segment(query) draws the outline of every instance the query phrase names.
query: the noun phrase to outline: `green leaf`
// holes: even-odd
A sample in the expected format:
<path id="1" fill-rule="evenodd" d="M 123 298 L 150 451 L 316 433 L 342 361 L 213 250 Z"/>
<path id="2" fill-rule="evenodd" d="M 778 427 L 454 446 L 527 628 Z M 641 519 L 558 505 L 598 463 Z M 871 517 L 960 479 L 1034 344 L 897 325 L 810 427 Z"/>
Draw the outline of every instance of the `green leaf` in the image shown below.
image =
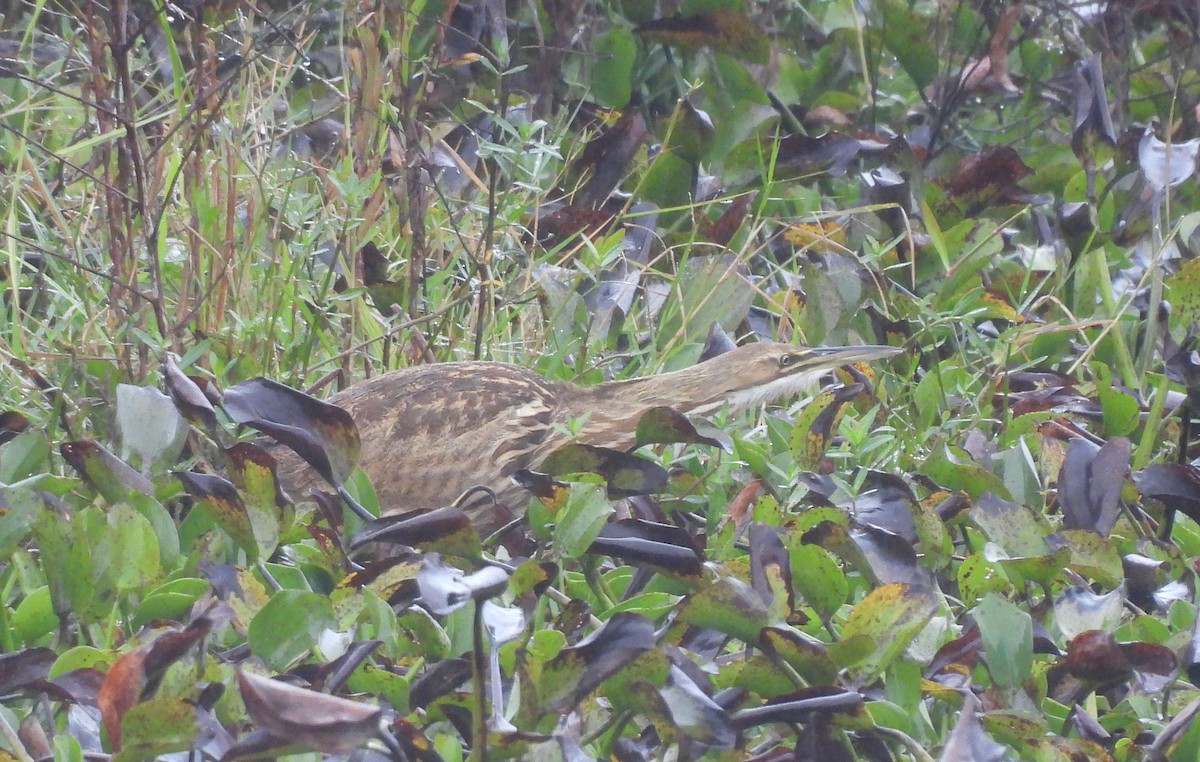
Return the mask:
<path id="1" fill-rule="evenodd" d="M 571 488 L 566 505 L 557 518 L 553 533 L 555 545 L 566 558 L 578 558 L 585 554 L 614 510 L 613 506 L 606 496 L 604 486 L 596 483 L 574 483 Z"/>
<path id="2" fill-rule="evenodd" d="M 938 608 L 938 600 L 931 589 L 905 583 L 890 583 L 876 588 L 854 607 L 841 630 L 839 640 L 829 647 L 838 663 L 845 667 L 845 677 L 850 684 L 863 685 L 880 675 L 905 649 L 930 620 Z"/>
<path id="3" fill-rule="evenodd" d="M 196 719 L 196 707 L 180 698 L 153 698 L 133 706 L 121 719 L 121 749 L 113 758 L 113 762 L 130 762 L 153 759 L 157 756 L 190 748 L 195 740 L 199 728 Z"/>
<path id="4" fill-rule="evenodd" d="M 938 73 L 939 57 L 932 44 L 932 38 L 930 34 L 931 20 L 920 16 L 910 5 L 896 0 L 888 0 L 882 4 L 883 17 L 882 38 L 884 43 L 919 89 L 923 89 L 933 82 Z"/>
<path id="5" fill-rule="evenodd" d="M 813 609 L 824 619 L 831 617 L 846 601 L 849 591 L 849 586 L 844 573 L 837 560 L 830 552 L 815 544 L 802 544 L 796 534 L 789 536 L 789 556 L 794 588 Z"/>
<path id="6" fill-rule="evenodd" d="M 1031 673 L 1033 658 L 1033 638 L 1032 619 L 1029 613 L 993 593 L 988 593 L 974 611 L 975 621 L 979 628 L 989 671 L 996 686 L 1006 690 L 1016 690 Z"/>
<path id="7" fill-rule="evenodd" d="M 757 642 L 760 630 L 769 623 L 770 615 L 766 605 L 754 589 L 735 577 L 725 576 L 684 599 L 675 611 L 677 621 L 726 633 L 749 643 Z"/>
<path id="8" fill-rule="evenodd" d="M 636 40 L 631 32 L 623 27 L 615 26 L 607 32 L 596 37 L 592 45 L 592 51 L 595 56 L 595 63 L 590 84 L 591 93 L 594 99 L 602 105 L 614 108 L 622 108 L 629 103 L 631 92 L 631 80 L 634 60 L 637 48 Z"/>
<path id="9" fill-rule="evenodd" d="M 329 598 L 315 593 L 297 590 L 282 590 L 274 595 L 250 622 L 248 633 L 248 642 L 252 653 L 261 658 L 274 670 L 281 671 L 306 654 L 315 646 L 322 632 L 335 626 L 334 612 Z"/>

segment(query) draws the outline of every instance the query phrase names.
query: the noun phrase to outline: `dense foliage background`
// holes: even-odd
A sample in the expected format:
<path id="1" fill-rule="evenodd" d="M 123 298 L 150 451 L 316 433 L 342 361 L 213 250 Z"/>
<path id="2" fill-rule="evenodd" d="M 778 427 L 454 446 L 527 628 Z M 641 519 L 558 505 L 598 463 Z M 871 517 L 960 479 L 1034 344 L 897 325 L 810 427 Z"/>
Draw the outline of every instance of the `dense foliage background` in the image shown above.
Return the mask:
<path id="1" fill-rule="evenodd" d="M 319 757 L 446 759 L 557 755 L 565 759 L 1194 760 L 1200 757 L 1200 631 L 1194 602 L 1200 545 L 1200 375 L 1196 160 L 1200 142 L 1200 10 L 1187 0 L 1029 3 L 813 0 L 503 0 L 334 3 L 0 2 L 0 273 L 6 319 L 0 327 L 0 753 L 5 759 Z M 611 499 L 598 476 L 570 476 L 571 490 L 530 502 L 527 521 L 503 538 L 482 538 L 457 508 L 366 525 L 335 497 L 284 500 L 251 430 L 274 431 L 332 463 L 353 464 L 356 434 L 319 408 L 282 420 L 295 401 L 259 375 L 319 394 L 391 367 L 473 357 L 513 361 L 582 384 L 676 368 L 753 338 L 820 344 L 885 343 L 905 349 L 898 358 L 837 376 L 822 394 L 743 417 L 718 416 L 725 445 L 674 420 L 646 424 L 671 445 L 638 448 L 640 474 L 671 473 L 666 485 Z M 363 475 L 334 466 L 329 479 L 376 514 L 409 506 L 378 506 Z"/>

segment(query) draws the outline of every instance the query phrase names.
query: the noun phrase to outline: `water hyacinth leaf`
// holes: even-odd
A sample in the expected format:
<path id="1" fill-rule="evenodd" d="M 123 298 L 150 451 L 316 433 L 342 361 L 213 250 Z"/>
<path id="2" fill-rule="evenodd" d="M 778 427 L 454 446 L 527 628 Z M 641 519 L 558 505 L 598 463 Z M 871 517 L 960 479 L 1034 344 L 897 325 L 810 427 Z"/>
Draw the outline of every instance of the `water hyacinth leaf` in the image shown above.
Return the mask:
<path id="1" fill-rule="evenodd" d="M 834 429 L 844 413 L 845 405 L 865 388 L 859 383 L 825 389 L 805 406 L 793 425 L 790 448 L 798 467 L 805 470 L 816 470 L 824 457 Z"/>
<path id="2" fill-rule="evenodd" d="M 790 566 L 792 570 L 792 585 L 806 603 L 814 609 L 823 620 L 827 620 L 846 602 L 849 592 L 849 586 L 844 573 L 833 554 L 818 545 L 803 543 L 799 537 L 794 538 L 788 537 Z"/>
<path id="3" fill-rule="evenodd" d="M 690 678 L 685 671 L 673 664 L 669 668 L 668 680 L 659 692 L 671 722 L 683 736 L 711 748 L 727 749 L 734 746 L 737 735 L 724 708 L 719 705 Z"/>
<path id="4" fill-rule="evenodd" d="M 81 477 L 110 503 L 116 503 L 135 493 L 150 496 L 154 495 L 154 488 L 148 479 L 96 442 L 89 440 L 79 440 L 60 444 L 60 452 L 64 459 Z"/>
<path id="5" fill-rule="evenodd" d="M 686 597 L 677 608 L 676 617 L 679 622 L 724 633 L 750 643 L 756 642 L 763 627 L 770 623 L 770 612 L 760 595 L 750 586 L 735 577 L 725 576 Z"/>
<path id="6" fill-rule="evenodd" d="M 923 473 L 933 480 L 936 484 L 950 491 L 962 491 L 975 498 L 990 492 L 1008 499 L 1010 495 L 1008 489 L 996 475 L 986 470 L 973 460 L 968 452 L 957 446 L 946 445 L 935 449 L 925 463 Z"/>
<path id="7" fill-rule="evenodd" d="M 283 590 L 274 594 L 251 619 L 248 630 L 248 642 L 251 651 L 273 669 L 285 669 L 298 659 L 309 653 L 319 640 L 324 631 L 337 627 L 330 598 L 302 590 Z"/>
<path id="8" fill-rule="evenodd" d="M 770 53 L 770 42 L 765 33 L 743 13 L 731 9 L 718 8 L 682 17 L 678 16 L 651 20 L 637 26 L 633 32 L 647 40 L 688 50 L 697 50 L 707 47 L 713 50 L 750 63 L 766 64 Z"/>
<path id="9" fill-rule="evenodd" d="M 948 738 L 940 758 L 941 762 L 1001 762 L 1010 758 L 1010 750 L 998 743 L 985 733 L 978 716 L 979 701 L 972 692 L 966 692 L 963 708 L 953 730 Z"/>
<path id="10" fill-rule="evenodd" d="M 539 707 L 529 710 L 540 716 L 562 712 L 575 706 L 579 701 L 612 675 L 646 651 L 656 646 L 654 624 L 644 616 L 628 612 L 618 612 L 599 628 L 575 646 L 563 649 L 554 659 L 544 664 L 535 684 Z M 526 704 L 522 701 L 522 712 L 526 711 Z"/>
<path id="11" fill-rule="evenodd" d="M 1099 448 L 1082 438 L 1073 439 L 1068 446 L 1067 454 L 1059 473 L 1058 490 L 1059 501 L 1063 514 L 1063 526 L 1069 529 L 1090 529 L 1105 537 L 1109 535 L 1118 518 L 1120 491 L 1129 468 L 1130 441 L 1122 437 L 1115 437 Z"/>
<path id="12" fill-rule="evenodd" d="M 151 698 L 135 705 L 123 716 L 121 724 L 121 752 L 112 758 L 116 761 L 156 758 L 160 755 L 187 750 L 193 746 L 199 729 L 196 707 L 182 698 L 172 697 Z"/>
<path id="13" fill-rule="evenodd" d="M 565 506 L 560 512 L 553 529 L 553 535 L 556 546 L 566 558 L 578 558 L 587 553 L 602 529 L 615 510 L 610 501 L 605 498 L 604 490 L 601 485 L 593 483 L 576 483 L 570 490 Z"/>
<path id="14" fill-rule="evenodd" d="M 1102 381 L 1097 390 L 1097 396 L 1101 404 L 1105 432 L 1115 439 L 1119 439 L 1132 432 L 1140 422 L 1141 409 L 1137 401 L 1133 396 Z M 1102 378 L 1108 374 L 1106 369 L 1100 373 Z"/>
<path id="15" fill-rule="evenodd" d="M 369 522 L 356 532 L 349 544 L 350 550 L 358 549 L 371 542 L 392 543 L 466 559 L 478 559 L 481 553 L 481 540 L 467 513 L 458 508 L 444 507 L 429 511 L 421 510 L 380 517 Z"/>
<path id="16" fill-rule="evenodd" d="M 1200 323 L 1200 258 L 1193 258 L 1182 263 L 1177 271 L 1165 278 L 1166 297 L 1172 308 L 1171 319 L 1175 325 L 1186 326 Z"/>
<path id="17" fill-rule="evenodd" d="M 969 512 L 969 517 L 988 539 L 1002 547 L 1007 554 L 1013 556 L 1041 556 L 1049 550 L 1044 538 L 1053 531 L 1045 517 L 1023 505 L 1018 505 L 991 493 L 987 493 L 974 502 Z"/>
<path id="18" fill-rule="evenodd" d="M 284 498 L 276 474 L 276 461 L 265 449 L 247 442 L 241 442 L 226 450 L 229 461 L 228 473 L 232 482 L 239 490 L 258 545 L 261 557 L 270 557 L 278 545 L 280 535 L 291 527 L 295 515 L 291 503 Z"/>
<path id="19" fill-rule="evenodd" d="M 1027 581 L 1043 584 L 1048 584 L 1058 579 L 1063 575 L 1071 556 L 1069 548 L 1063 547 L 1055 551 L 1031 556 L 1009 556 L 997 543 L 988 543 L 984 549 L 984 558 L 1001 568 L 1012 584 L 1019 585 Z"/>
<path id="20" fill-rule="evenodd" d="M 830 645 L 830 650 L 836 660 L 846 668 L 845 675 L 850 684 L 862 685 L 880 675 L 908 646 L 911 641 L 932 618 L 938 607 L 938 599 L 928 587 L 894 583 L 877 587 L 853 608 L 841 630 L 839 641 Z M 873 647 L 865 654 L 856 653 L 862 644 L 851 645 L 856 641 L 869 640 Z M 851 656 L 857 657 L 850 661 L 846 659 Z"/>
<path id="21" fill-rule="evenodd" d="M 794 596 L 791 584 L 792 578 L 789 556 L 782 542 L 777 528 L 758 522 L 751 522 L 749 533 L 751 584 L 768 608 L 770 621 L 779 622 L 786 621 L 794 609 Z"/>
<path id="22" fill-rule="evenodd" d="M 695 443 L 708 445 L 725 449 L 724 445 L 716 439 L 708 436 L 702 435 L 687 417 L 674 408 L 662 406 L 652 408 L 642 415 L 637 424 L 635 444 L 632 449 L 636 449 L 649 444 Z"/>
<path id="23" fill-rule="evenodd" d="M 1077 62 L 1074 68 L 1075 80 L 1075 103 L 1073 115 L 1071 144 L 1073 152 L 1080 157 L 1092 157 L 1092 146 L 1098 142 L 1111 146 L 1116 146 L 1117 136 L 1112 121 L 1104 83 L 1100 56 L 1095 54 L 1084 60 Z"/>
<path id="24" fill-rule="evenodd" d="M 0 483 L 11 484 L 35 475 L 45 474 L 49 472 L 48 464 L 51 452 L 51 445 L 45 432 L 38 430 L 24 431 L 16 434 L 0 429 L 0 453 Z"/>
<path id="25" fill-rule="evenodd" d="M 608 494 L 614 497 L 652 494 L 659 491 L 666 485 L 668 478 L 666 470 L 657 464 L 643 458 L 607 448 L 575 443 L 570 443 L 558 449 L 544 460 L 539 470 L 551 476 L 580 473 L 595 473 L 603 477 L 607 485 Z"/>
<path id="26" fill-rule="evenodd" d="M 826 644 L 800 631 L 784 627 L 770 626 L 762 629 L 758 643 L 763 648 L 773 653 L 786 662 L 803 678 L 811 684 L 820 685 L 832 684 L 837 675 L 838 667 Z"/>
<path id="27" fill-rule="evenodd" d="M 122 722 L 127 713 L 142 699 L 155 691 L 169 666 L 183 657 L 210 631 L 212 622 L 201 616 L 179 631 L 166 633 L 121 655 L 107 669 L 97 694 L 97 701 L 103 724 L 113 748 L 120 749 L 122 744 Z"/>
<path id="28" fill-rule="evenodd" d="M 815 712 L 858 714 L 863 710 L 863 696 L 856 692 L 829 686 L 816 686 L 773 698 L 760 706 L 739 711 L 732 718 L 734 727 L 742 729 L 775 722 L 795 723 L 809 721 Z"/>
<path id="29" fill-rule="evenodd" d="M 637 683 L 645 683 L 655 690 L 665 685 L 671 664 L 666 651 L 659 649 L 652 649 L 643 652 L 604 682 L 603 693 L 618 711 L 638 711 L 640 698 L 634 694 L 633 686 Z"/>
<path id="30" fill-rule="evenodd" d="M 360 452 L 360 442 L 357 428 L 349 414 L 342 409 L 265 378 L 256 378 L 226 389 L 221 405 L 234 421 L 264 433 L 290 448 L 334 486 L 341 486 L 357 464 Z"/>
<path id="31" fill-rule="evenodd" d="M 118 384 L 116 391 L 116 413 L 115 420 L 121 446 L 121 457 L 126 460 L 132 455 L 136 455 L 144 473 L 148 473 L 152 465 L 159 461 L 176 461 L 182 451 L 188 431 L 188 426 L 170 397 L 155 388 Z"/>
<path id="32" fill-rule="evenodd" d="M 1033 625 L 1029 613 L 993 593 L 989 593 L 974 610 L 974 618 L 978 627 L 990 675 L 997 687 L 1007 690 L 1017 689 L 1030 674 L 1033 660 Z"/>
<path id="33" fill-rule="evenodd" d="M 1070 552 L 1069 569 L 1106 588 L 1118 587 L 1124 580 L 1124 571 L 1120 555 L 1112 541 L 1092 531 L 1081 529 L 1072 529 L 1055 533 L 1047 537 L 1047 545 L 1054 550 L 1065 548 Z"/>
<path id="34" fill-rule="evenodd" d="M 187 493 L 195 499 L 197 506 L 207 512 L 213 522 L 229 535 L 240 549 L 244 551 L 252 562 L 260 558 L 260 549 L 250 517 L 240 495 L 234 485 L 225 479 L 214 475 L 188 472 L 177 472 L 176 476 L 181 480 Z"/>
<path id="35" fill-rule="evenodd" d="M 165 387 L 179 412 L 190 421 L 196 422 L 206 428 L 214 427 L 217 421 L 212 402 L 196 382 L 182 371 L 178 364 L 178 358 L 169 352 L 160 367 Z"/>
<path id="36" fill-rule="evenodd" d="M 657 523 L 638 519 L 624 519 L 603 525 L 589 549 L 589 553 L 609 555 L 634 564 L 646 564 L 673 575 L 697 578 L 703 573 L 704 557 L 694 545 L 692 538 L 687 532 L 674 525 Z"/>
<path id="37" fill-rule="evenodd" d="M 94 558 L 104 559 L 104 576 L 117 592 L 141 591 L 162 580 L 163 572 L 158 539 L 153 527 L 148 519 L 126 503 L 119 503 L 110 507 L 106 515 L 107 528 L 96 541 Z"/>
<path id="38" fill-rule="evenodd" d="M 1200 467 L 1188 464 L 1168 463 L 1149 466 L 1133 474 L 1134 484 L 1142 495 L 1159 500 L 1169 509 L 1177 510 L 1194 520 L 1200 522 Z"/>
<path id="39" fill-rule="evenodd" d="M 250 718 L 272 737 L 287 743 L 299 743 L 327 754 L 345 755 L 360 747 L 378 733 L 382 712 L 378 707 L 293 686 L 239 669 L 237 675 L 240 692 Z"/>
<path id="40" fill-rule="evenodd" d="M 0 486 L 0 556 L 7 558 L 26 540 L 42 512 L 44 501 L 38 493 L 29 488 Z"/>
<path id="41" fill-rule="evenodd" d="M 917 554 L 911 543 L 898 535 L 891 532 L 868 525 L 855 524 L 850 530 L 847 536 L 856 544 L 867 563 L 870 574 L 878 583 L 905 582 L 916 584 L 932 584 L 932 577 L 929 570 L 919 565 Z"/>

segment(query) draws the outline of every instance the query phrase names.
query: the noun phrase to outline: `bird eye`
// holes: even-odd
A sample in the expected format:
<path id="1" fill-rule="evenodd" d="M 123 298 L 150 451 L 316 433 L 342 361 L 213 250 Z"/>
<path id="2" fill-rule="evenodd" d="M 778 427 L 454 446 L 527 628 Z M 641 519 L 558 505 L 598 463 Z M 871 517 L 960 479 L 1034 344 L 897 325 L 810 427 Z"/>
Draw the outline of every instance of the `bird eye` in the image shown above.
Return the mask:
<path id="1" fill-rule="evenodd" d="M 782 369 L 789 367 L 796 360 L 796 356 L 789 353 L 782 354 L 779 359 L 779 367 Z"/>

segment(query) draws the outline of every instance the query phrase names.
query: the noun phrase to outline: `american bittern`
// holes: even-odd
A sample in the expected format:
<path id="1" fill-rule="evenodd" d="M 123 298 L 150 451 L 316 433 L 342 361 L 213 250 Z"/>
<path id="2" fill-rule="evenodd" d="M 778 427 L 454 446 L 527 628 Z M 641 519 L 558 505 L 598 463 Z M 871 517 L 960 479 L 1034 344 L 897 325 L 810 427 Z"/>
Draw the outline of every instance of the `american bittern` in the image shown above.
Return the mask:
<path id="1" fill-rule="evenodd" d="M 711 414 L 728 406 L 732 412 L 806 391 L 825 372 L 847 364 L 892 356 L 901 350 L 875 345 L 808 348 L 782 343 L 752 343 L 691 367 L 658 375 L 586 386 L 548 380 L 528 368 L 497 362 L 453 362 L 400 369 L 353 385 L 329 399 L 353 415 L 362 441 L 360 464 L 374 485 L 382 513 L 449 505 L 471 486 L 482 485 L 493 490 L 499 502 L 520 512 L 529 496 L 509 478 L 520 469 L 534 469 L 551 453 L 571 440 L 565 424 L 575 423 L 578 442 L 618 449 L 631 447 L 639 419 L 651 408 L 667 405 L 687 414 Z M 279 471 L 289 490 L 302 489 L 318 480 L 296 457 L 285 457 Z"/>

